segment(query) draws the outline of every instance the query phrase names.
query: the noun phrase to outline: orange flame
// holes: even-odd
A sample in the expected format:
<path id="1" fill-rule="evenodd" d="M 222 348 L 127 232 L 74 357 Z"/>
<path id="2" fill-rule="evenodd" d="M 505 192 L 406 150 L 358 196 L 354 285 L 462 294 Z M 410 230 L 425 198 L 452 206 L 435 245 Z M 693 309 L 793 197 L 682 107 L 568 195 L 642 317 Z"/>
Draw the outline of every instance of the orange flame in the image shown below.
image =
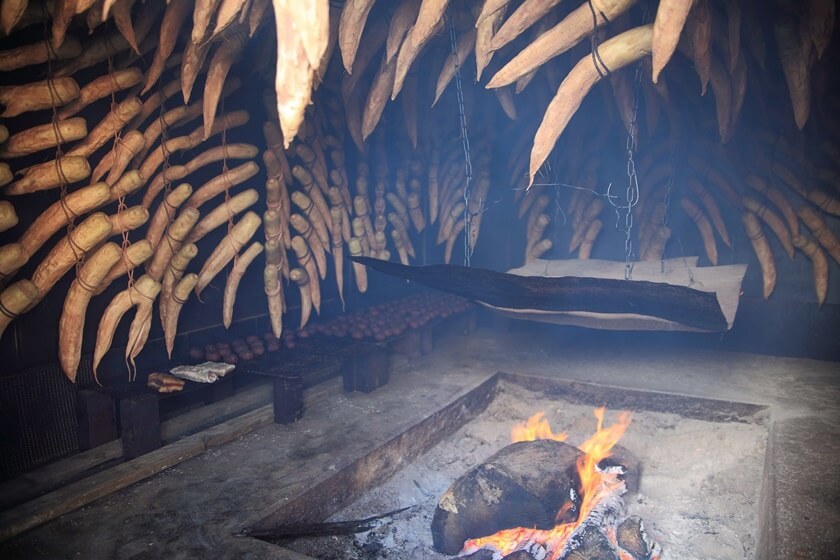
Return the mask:
<path id="1" fill-rule="evenodd" d="M 513 443 L 545 439 L 565 442 L 568 436 L 566 432 L 555 434 L 552 431 L 549 423 L 545 418 L 545 412 L 537 412 L 525 422 L 519 423 L 513 426 L 511 430 L 511 438 Z"/>
<path id="2" fill-rule="evenodd" d="M 565 544 L 572 535 L 604 497 L 616 490 L 616 484 L 621 484 L 615 477 L 599 472 L 596 467 L 601 460 L 611 455 L 611 450 L 625 432 L 631 421 L 631 414 L 625 411 L 619 414 L 617 423 L 604 428 L 603 423 L 605 408 L 601 407 L 593 410 L 598 422 L 595 434 L 578 447 L 585 453 L 576 463 L 581 484 L 578 492 L 582 497 L 579 515 L 574 522 L 557 524 L 552 530 L 543 530 L 524 528 L 516 528 L 501 531 L 493 535 L 466 541 L 461 554 L 471 554 L 482 548 L 486 548 L 500 552 L 502 556 L 536 545 L 542 546 L 549 554 L 546 560 L 557 560 L 562 553 Z M 562 436 L 565 441 L 566 433 L 554 435 L 541 412 L 531 417 L 527 422 L 514 428 L 513 433 L 514 441 L 523 441 L 517 439 L 517 427 L 527 431 L 529 425 L 550 435 L 552 440 Z M 562 517 L 562 511 L 557 515 Z"/>

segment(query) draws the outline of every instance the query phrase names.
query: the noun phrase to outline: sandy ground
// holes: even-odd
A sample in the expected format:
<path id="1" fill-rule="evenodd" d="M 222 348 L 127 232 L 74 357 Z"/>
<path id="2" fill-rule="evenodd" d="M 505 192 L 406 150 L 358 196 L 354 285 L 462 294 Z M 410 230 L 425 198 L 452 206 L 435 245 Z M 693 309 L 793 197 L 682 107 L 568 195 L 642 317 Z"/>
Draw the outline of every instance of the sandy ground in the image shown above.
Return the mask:
<path id="1" fill-rule="evenodd" d="M 733 560 L 754 558 L 757 539 L 760 486 L 767 439 L 767 426 L 739 423 L 715 423 L 644 411 L 634 413 L 633 420 L 621 443 L 638 457 L 643 467 L 639 493 L 626 496 L 627 512 L 641 516 L 648 530 L 663 546 L 663 559 Z M 434 552 L 429 528 L 437 500 L 453 480 L 509 443 L 510 426 L 542 409 L 556 431 L 568 431 L 570 443 L 579 444 L 592 434 L 596 423 L 591 408 L 562 401 L 550 400 L 517 386 L 505 383 L 498 396 L 484 413 L 368 495 L 334 516 L 332 520 L 358 519 L 408 506 L 414 508 L 355 536 L 301 539 L 283 546 L 325 560 L 385 559 L 434 560 L 450 558 Z M 607 424 L 615 420 L 615 411 L 607 413 Z"/>

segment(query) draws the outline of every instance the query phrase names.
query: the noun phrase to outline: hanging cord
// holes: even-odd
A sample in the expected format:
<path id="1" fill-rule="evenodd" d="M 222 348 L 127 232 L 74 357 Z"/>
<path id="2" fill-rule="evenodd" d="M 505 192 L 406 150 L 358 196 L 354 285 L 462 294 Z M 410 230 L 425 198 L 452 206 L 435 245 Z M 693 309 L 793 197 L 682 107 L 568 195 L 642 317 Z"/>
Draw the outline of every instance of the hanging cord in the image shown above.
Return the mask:
<path id="1" fill-rule="evenodd" d="M 599 25 L 597 17 L 599 13 L 605 23 L 610 23 L 609 19 L 600 9 L 597 13 L 591 0 L 587 0 L 593 19 L 593 31 L 590 36 L 591 50 L 591 54 L 594 66 L 601 79 L 612 76 L 612 72 L 607 66 L 601 57 L 598 48 L 599 47 L 597 35 Z"/>
<path id="2" fill-rule="evenodd" d="M 225 196 L 224 201 L 226 208 L 228 220 L 228 238 L 231 245 L 234 250 L 233 267 L 236 267 L 239 257 L 239 251 L 231 235 L 234 225 L 233 216 L 234 218 L 234 212 L 230 202 L 231 198 L 230 193 L 231 183 L 228 174 L 229 169 L 228 164 L 228 159 L 229 155 L 227 137 L 227 126 L 226 121 L 223 121 L 223 127 L 221 135 L 221 139 L 223 151 L 223 157 L 222 172 L 224 180 Z M 225 115 L 224 98 L 222 98 L 220 104 L 221 114 Z"/>
<path id="3" fill-rule="evenodd" d="M 84 261 L 85 253 L 76 243 L 71 235 L 76 227 L 75 221 L 79 217 L 69 206 L 66 201 L 70 182 L 63 171 L 63 164 L 64 152 L 62 146 L 65 140 L 61 131 L 57 107 L 63 102 L 55 86 L 54 77 L 53 61 L 59 59 L 52 43 L 50 29 L 48 23 L 52 17 L 48 10 L 45 2 L 40 4 L 44 20 L 44 42 L 47 55 L 47 83 L 52 109 L 51 124 L 56 141 L 56 149 L 54 161 L 59 182 L 60 199 L 59 204 L 67 220 L 66 237 L 68 244 L 73 252 L 76 265 L 77 273 Z"/>
<path id="4" fill-rule="evenodd" d="M 112 55 L 112 44 L 106 35 L 105 42 L 107 61 L 107 70 L 113 84 L 111 93 L 110 108 L 112 114 L 116 114 L 117 107 L 116 92 L 119 89 L 115 74 Z M 133 287 L 135 282 L 133 266 L 127 256 L 127 250 L 131 243 L 129 239 L 129 233 L 127 229 L 121 227 L 123 230 L 121 236 L 121 257 L 127 272 L 127 287 L 129 290 Z M 124 213 L 127 208 L 125 193 L 120 193 L 117 202 L 117 217 L 118 223 L 122 226 Z M 115 126 L 114 135 L 113 148 L 112 148 L 115 158 L 118 150 L 122 142 L 121 128 Z"/>
<path id="5" fill-rule="evenodd" d="M 461 138 L 465 161 L 465 181 L 463 193 L 463 198 L 465 206 L 464 213 L 464 266 L 471 266 L 472 251 L 470 247 L 471 227 L 470 203 L 472 174 L 472 164 L 470 154 L 470 148 L 460 70 L 459 55 L 457 48 L 457 39 L 452 15 L 447 12 L 446 18 L 448 23 L 452 53 L 454 58 L 455 68 L 455 77 L 459 116 Z"/>
<path id="6" fill-rule="evenodd" d="M 616 229 L 625 233 L 625 270 L 624 274 L 625 280 L 631 280 L 635 257 L 632 240 L 633 218 L 633 208 L 638 204 L 640 195 L 636 168 L 634 158 L 636 128 L 638 121 L 638 111 L 640 98 L 643 68 L 643 61 L 639 60 L 636 66 L 634 81 L 634 92 L 632 116 L 625 145 L 627 159 L 626 172 L 628 179 L 628 185 L 625 192 L 625 199 L 624 204 L 619 205 L 614 202 L 609 187 L 607 198 L 616 211 Z M 593 31 L 593 36 L 597 31 L 597 22 L 593 6 L 590 0 L 589 5 L 592 10 L 595 27 Z M 647 9 L 643 15 L 643 25 L 647 18 Z M 623 228 L 621 225 L 623 215 Z"/>

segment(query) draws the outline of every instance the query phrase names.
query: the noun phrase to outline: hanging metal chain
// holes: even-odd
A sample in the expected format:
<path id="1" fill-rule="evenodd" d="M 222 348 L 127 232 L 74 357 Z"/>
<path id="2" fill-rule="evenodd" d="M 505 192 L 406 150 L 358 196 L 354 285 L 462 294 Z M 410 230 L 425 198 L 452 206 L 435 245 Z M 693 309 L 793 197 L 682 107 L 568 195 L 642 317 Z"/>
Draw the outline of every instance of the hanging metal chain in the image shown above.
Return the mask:
<path id="1" fill-rule="evenodd" d="M 632 240 L 633 218 L 633 209 L 639 201 L 639 191 L 638 178 L 634 159 L 635 137 L 638 115 L 638 110 L 641 91 L 642 67 L 641 60 L 636 67 L 634 82 L 634 96 L 632 117 L 628 131 L 626 143 L 628 185 L 626 190 L 625 205 L 622 209 L 624 213 L 625 253 L 625 280 L 631 279 L 635 257 Z"/>
<path id="2" fill-rule="evenodd" d="M 464 207 L 464 266 L 469 267 L 471 263 L 472 251 L 470 247 L 471 227 L 470 200 L 471 194 L 472 166 L 470 154 L 470 148 L 460 70 L 459 55 L 457 47 L 457 40 L 453 17 L 448 12 L 447 17 L 452 52 L 455 65 L 455 78 L 459 115 L 460 131 L 465 162 L 465 181 L 463 193 Z"/>

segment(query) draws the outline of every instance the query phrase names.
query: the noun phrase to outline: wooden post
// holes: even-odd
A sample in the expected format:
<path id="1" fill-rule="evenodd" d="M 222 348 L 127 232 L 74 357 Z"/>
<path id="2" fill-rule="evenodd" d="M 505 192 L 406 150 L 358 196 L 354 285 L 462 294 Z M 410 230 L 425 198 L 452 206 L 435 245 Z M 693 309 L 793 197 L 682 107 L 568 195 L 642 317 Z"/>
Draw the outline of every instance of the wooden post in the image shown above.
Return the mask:
<path id="1" fill-rule="evenodd" d="M 298 420 L 303 417 L 304 410 L 303 393 L 303 380 L 301 376 L 290 376 L 276 376 L 273 381 L 274 385 L 274 419 L 275 423 L 284 424 L 289 424 Z"/>
<path id="2" fill-rule="evenodd" d="M 128 460 L 152 451 L 161 447 L 160 419 L 158 397 L 152 394 L 141 394 L 121 400 L 119 404 L 121 433 L 123 449 L 123 457 Z"/>
<path id="3" fill-rule="evenodd" d="M 102 391 L 88 389 L 84 389 L 77 392 L 77 428 L 80 450 L 85 451 L 114 440 L 118 438 L 113 398 L 109 395 Z"/>
<path id="4" fill-rule="evenodd" d="M 349 360 L 345 362 L 342 372 L 345 392 L 359 391 L 368 393 L 386 384 L 389 380 L 389 363 L 390 349 L 388 343 L 366 344 Z"/>

